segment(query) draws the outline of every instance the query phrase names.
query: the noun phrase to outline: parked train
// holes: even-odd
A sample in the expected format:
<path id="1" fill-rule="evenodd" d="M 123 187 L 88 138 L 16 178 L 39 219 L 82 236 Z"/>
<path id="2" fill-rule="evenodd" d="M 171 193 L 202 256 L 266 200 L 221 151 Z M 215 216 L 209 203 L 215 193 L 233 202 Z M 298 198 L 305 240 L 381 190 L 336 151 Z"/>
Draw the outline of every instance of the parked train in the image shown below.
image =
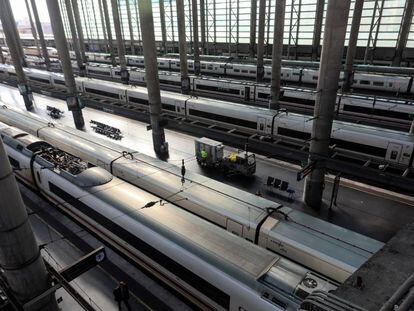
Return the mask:
<path id="1" fill-rule="evenodd" d="M 313 121 L 312 117 L 291 113 L 276 111 L 218 100 L 202 98 L 198 98 L 166 91 L 161 91 L 162 107 L 166 112 L 193 120 L 207 121 L 240 129 L 250 133 L 273 138 L 279 136 L 293 139 L 301 144 L 310 140 Z M 338 121 L 334 121 L 331 137 L 331 142 L 337 150 L 346 152 L 359 157 L 375 158 L 388 164 L 403 169 L 413 167 L 414 137 L 406 133 Z M 117 83 L 86 78 L 76 77 L 77 91 L 83 94 L 118 101 L 128 107 L 133 108 L 137 106 L 148 109 L 148 100 L 147 89 L 143 87 L 132 87 Z M 64 87 L 64 80 L 63 75 L 39 70 L 27 69 L 27 75 L 29 80 L 58 88 Z M 9 66 L 7 70 L 14 70 Z"/>
<path id="2" fill-rule="evenodd" d="M 368 259 L 382 247 L 383 243 L 342 228 L 268 200 L 194 173 L 190 171 L 186 173 L 184 185 L 181 179 L 181 169 L 176 165 L 157 160 L 136 151 L 74 129 L 58 125 L 49 128 L 47 121 L 31 113 L 17 109 L 2 107 L 0 111 L 0 121 L 20 128 L 60 148 L 109 171 L 114 175 L 155 195 L 166 198 L 182 208 L 189 211 L 246 240 L 291 259 L 337 282 L 343 282 Z"/>
<path id="3" fill-rule="evenodd" d="M 404 76 L 388 74 L 382 74 L 356 71 L 353 77 L 353 88 L 359 90 L 370 90 L 400 94 L 407 94 L 414 95 L 413 76 L 409 75 Z M 236 77 L 244 79 L 256 79 L 257 72 L 257 68 L 255 64 L 243 63 L 239 63 L 220 57 L 215 61 L 214 59 L 202 60 L 200 63 L 201 69 L 201 73 L 211 75 L 222 77 Z M 282 67 L 281 74 L 281 80 L 290 83 L 298 83 L 306 85 L 317 85 L 319 72 L 317 68 L 297 67 Z M 180 60 L 176 57 L 157 57 L 158 67 L 161 70 L 180 71 Z M 105 63 L 109 64 L 111 61 L 110 55 L 106 53 L 97 53 L 87 52 L 86 55 L 89 62 Z M 144 58 L 140 55 L 126 55 L 126 59 L 128 66 L 144 68 Z M 271 80 L 271 65 L 264 65 L 264 80 Z M 188 68 L 190 72 L 194 72 L 194 60 L 188 58 Z M 49 49 L 49 55 L 53 58 L 58 58 L 56 49 Z M 76 59 L 75 52 L 70 50 L 70 55 L 73 60 Z M 343 71 L 341 73 L 339 86 L 342 85 Z"/>
<path id="4" fill-rule="evenodd" d="M 297 310 L 302 300 L 314 290 L 330 291 L 337 288 L 337 284 L 287 259 L 244 240 L 180 208 L 117 178 L 105 170 L 90 164 L 38 138 L 20 130 L 0 124 L 1 134 L 10 162 L 19 178 L 56 204 L 64 206 L 93 225 L 101 227 L 111 237 L 124 245 L 147 265 L 159 272 L 169 280 L 193 295 L 211 310 Z"/>
<path id="5" fill-rule="evenodd" d="M 338 115 L 342 115 L 369 118 L 376 120 L 387 121 L 402 125 L 409 126 L 414 117 L 414 101 L 380 98 L 361 95 L 338 94 L 336 102 L 336 111 Z M 212 95 L 217 94 L 232 98 L 242 99 L 246 102 L 253 102 L 267 104 L 270 96 L 270 86 L 261 84 L 205 77 L 190 76 L 191 89 L 198 93 Z M 308 107 L 312 107 L 315 103 L 316 91 L 304 88 L 283 87 L 281 100 L 288 102 L 290 106 L 299 108 Z M 120 68 L 104 64 L 90 64 L 85 67 L 89 77 L 94 77 L 107 80 L 120 81 Z M 180 74 L 162 71 L 160 71 L 159 76 L 160 84 L 167 86 L 171 89 L 179 89 L 181 84 L 181 79 Z M 146 83 L 144 70 L 136 68 L 130 68 L 130 83 L 142 85 Z M 52 84 L 43 72 L 35 69 L 25 69 L 29 77 L 35 81 L 45 83 Z M 14 67 L 0 64 L 0 75 L 8 74 L 15 75 Z M 60 84 L 63 80 L 56 80 Z"/>

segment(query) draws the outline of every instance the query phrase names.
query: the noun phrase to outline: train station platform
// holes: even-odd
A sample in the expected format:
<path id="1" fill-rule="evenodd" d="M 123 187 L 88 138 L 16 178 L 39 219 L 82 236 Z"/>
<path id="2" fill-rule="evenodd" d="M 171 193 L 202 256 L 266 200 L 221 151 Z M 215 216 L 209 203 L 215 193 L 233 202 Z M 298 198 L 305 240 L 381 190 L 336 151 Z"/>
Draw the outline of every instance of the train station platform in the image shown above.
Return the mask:
<path id="1" fill-rule="evenodd" d="M 306 207 L 302 202 L 303 188 L 303 181 L 296 181 L 296 174 L 300 170 L 299 166 L 284 162 L 261 155 L 257 155 L 257 173 L 251 178 L 225 175 L 221 172 L 201 167 L 197 164 L 194 152 L 194 136 L 166 129 L 166 139 L 169 143 L 170 155 L 168 162 L 181 165 L 181 159 L 185 160 L 186 169 L 210 177 L 248 192 L 255 193 L 260 192 L 263 197 L 304 212 L 338 225 L 371 237 L 386 243 L 395 234 L 408 223 L 414 222 L 414 197 L 400 194 L 343 178 L 341 180 L 336 205 L 329 211 L 334 176 L 328 176 L 325 188 L 324 197 L 325 206 L 318 213 Z M 98 121 L 120 129 L 124 137 L 115 143 L 131 148 L 151 156 L 155 156 L 152 145 L 151 132 L 146 130 L 147 124 L 101 111 L 87 108 L 82 110 L 85 120 L 85 131 L 103 138 L 107 138 L 94 132 L 89 124 L 91 120 Z M 54 122 L 74 127 L 73 119 L 64 101 L 43 95 L 34 94 L 35 113 Z M 4 85 L 0 85 L 0 100 L 25 110 L 23 101 L 17 89 Z M 295 191 L 293 195 L 266 186 L 268 175 L 289 182 L 289 187 Z M 46 106 L 54 106 L 66 112 L 60 120 L 53 120 L 47 115 Z M 233 152 L 234 148 L 225 146 L 226 152 Z"/>
<path id="2" fill-rule="evenodd" d="M 374 255 L 337 289 L 334 294 L 367 310 L 379 310 L 397 290 L 414 272 L 414 249 L 413 245 L 414 237 L 414 223 L 406 226 L 402 229 L 378 252 Z M 359 283 L 357 280 L 358 276 L 360 279 Z"/>

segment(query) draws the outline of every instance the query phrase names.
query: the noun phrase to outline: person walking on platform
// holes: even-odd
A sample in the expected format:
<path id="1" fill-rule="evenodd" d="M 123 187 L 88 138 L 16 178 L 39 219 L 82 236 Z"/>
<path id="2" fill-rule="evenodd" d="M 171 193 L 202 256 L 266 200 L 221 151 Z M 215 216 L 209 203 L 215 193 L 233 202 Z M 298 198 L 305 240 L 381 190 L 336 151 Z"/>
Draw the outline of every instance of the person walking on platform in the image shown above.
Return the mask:
<path id="1" fill-rule="evenodd" d="M 205 165 L 207 164 L 207 160 L 208 154 L 203 148 L 201 151 L 201 154 L 202 164 Z"/>
<path id="2" fill-rule="evenodd" d="M 118 303 L 118 307 L 119 311 L 123 310 L 122 309 L 122 302 L 124 302 L 124 304 L 128 311 L 130 311 L 132 310 L 129 303 L 129 290 L 127 285 L 125 282 L 121 281 L 117 287 L 115 288 L 113 292 L 115 301 Z"/>

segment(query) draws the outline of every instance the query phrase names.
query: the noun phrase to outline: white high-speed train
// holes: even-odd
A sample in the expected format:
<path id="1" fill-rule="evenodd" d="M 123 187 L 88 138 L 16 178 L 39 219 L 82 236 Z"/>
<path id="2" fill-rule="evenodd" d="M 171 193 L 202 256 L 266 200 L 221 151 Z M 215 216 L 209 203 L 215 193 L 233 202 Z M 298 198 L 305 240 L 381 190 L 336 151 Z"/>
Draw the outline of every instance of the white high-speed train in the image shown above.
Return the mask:
<path id="1" fill-rule="evenodd" d="M 56 204 L 69 208 L 71 212 L 104 231 L 109 236 L 125 246 L 146 264 L 160 273 L 177 287 L 195 297 L 211 310 L 297 310 L 302 300 L 315 290 L 331 291 L 337 289 L 337 284 L 287 259 L 244 240 L 182 209 L 115 177 L 104 169 L 94 166 L 31 135 L 18 129 L 0 124 L 1 135 L 11 164 L 19 178 Z"/>
<path id="2" fill-rule="evenodd" d="M 292 139 L 302 144 L 310 139 L 313 121 L 312 117 L 291 113 L 279 112 L 261 108 L 211 99 L 193 97 L 166 91 L 161 91 L 163 109 L 173 114 L 193 120 L 209 121 L 221 125 L 229 126 L 253 133 L 273 138 L 281 136 Z M 352 155 L 378 159 L 398 168 L 405 169 L 413 166 L 414 137 L 406 133 L 338 121 L 334 121 L 331 137 L 331 143 L 335 146 L 336 150 L 343 151 Z M 129 86 L 117 83 L 86 78 L 76 77 L 76 83 L 78 91 L 86 95 L 114 100 L 124 104 L 126 109 L 132 109 L 137 106 L 148 109 L 148 100 L 147 89 L 143 87 Z M 26 69 L 29 80 L 59 88 L 65 87 L 63 75 L 39 70 Z M 14 70 L 9 65 L 6 70 Z"/>
<path id="3" fill-rule="evenodd" d="M 371 90 L 401 94 L 414 94 L 413 77 L 408 75 L 404 76 L 388 74 L 383 74 L 364 72 L 355 72 L 353 78 L 353 89 Z M 243 78 L 256 79 L 257 71 L 256 65 L 245 63 L 239 63 L 231 61 L 216 60 L 202 60 L 200 63 L 201 73 L 223 77 L 224 76 Z M 316 85 L 318 81 L 319 69 L 302 67 L 282 67 L 281 74 L 281 79 L 286 82 L 301 83 L 308 85 Z M 178 58 L 174 57 L 158 57 L 158 69 L 163 70 L 180 71 L 180 62 Z M 109 54 L 86 52 L 88 62 L 108 63 L 112 62 Z M 137 55 L 126 55 L 127 65 L 135 67 L 144 67 L 144 61 L 143 56 Z M 265 65 L 264 68 L 264 80 L 270 80 L 271 76 L 271 65 Z M 49 53 L 52 59 L 57 59 L 57 51 L 50 48 Z M 188 58 L 188 67 L 191 73 L 194 69 L 194 61 Z M 74 50 L 69 52 L 72 59 L 76 58 Z M 341 73 L 341 81 L 338 86 L 342 85 L 343 73 Z M 10 59 L 7 55 L 6 59 Z"/>
<path id="4" fill-rule="evenodd" d="M 192 172 L 187 172 L 184 186 L 181 181 L 181 170 L 178 166 L 155 159 L 133 150 L 83 132 L 59 125 L 48 126 L 49 122 L 31 113 L 13 108 L 4 108 L 0 110 L 0 121 L 20 128 L 60 148 L 109 171 L 114 175 L 155 195 L 166 198 L 175 204 L 253 243 L 275 252 L 338 282 L 343 282 L 368 259 L 382 247 L 383 243 L 342 228 L 252 194 L 245 192 Z"/>

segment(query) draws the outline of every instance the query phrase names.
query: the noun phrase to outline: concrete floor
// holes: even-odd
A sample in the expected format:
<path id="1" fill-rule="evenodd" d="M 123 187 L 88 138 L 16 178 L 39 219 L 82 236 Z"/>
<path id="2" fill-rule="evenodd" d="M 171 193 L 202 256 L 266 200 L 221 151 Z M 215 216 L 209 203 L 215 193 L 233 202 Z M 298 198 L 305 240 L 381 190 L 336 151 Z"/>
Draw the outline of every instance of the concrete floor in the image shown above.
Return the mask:
<path id="1" fill-rule="evenodd" d="M 296 172 L 301 168 L 297 166 L 257 155 L 257 174 L 252 178 L 246 178 L 238 176 L 225 176 L 218 172 L 199 167 L 194 156 L 194 136 L 166 130 L 166 139 L 169 143 L 170 149 L 170 155 L 169 162 L 181 165 L 181 159 L 185 159 L 187 170 L 191 170 L 229 184 L 246 191 L 256 193 L 259 189 L 264 197 L 303 211 L 349 229 L 353 230 L 384 242 L 388 241 L 398 230 L 408 223 L 414 222 L 414 197 L 407 196 L 348 180 L 342 179 L 336 206 L 329 212 L 328 207 L 331 195 L 332 178 L 327 178 L 324 199 L 326 205 L 319 214 L 307 208 L 301 200 L 303 193 L 303 181 L 296 182 Z M 92 109 L 86 108 L 83 110 L 86 126 L 86 131 L 94 135 L 102 136 L 93 132 L 89 125 L 90 120 L 99 121 L 121 129 L 124 138 L 117 143 L 150 155 L 155 156 L 152 146 L 151 133 L 145 129 L 147 124 Z M 65 101 L 35 94 L 35 113 L 49 119 L 53 122 L 57 122 L 74 127 L 72 116 L 67 110 Z M 290 182 L 290 187 L 296 191 L 292 200 L 285 194 L 267 190 L 265 184 L 268 175 Z M 14 105 L 24 109 L 24 104 L 16 88 L 0 85 L 0 99 L 9 105 Z M 50 119 L 45 110 L 47 105 L 53 106 L 65 111 L 64 117 L 58 121 Z M 234 148 L 226 147 L 226 152 L 231 152 Z"/>

